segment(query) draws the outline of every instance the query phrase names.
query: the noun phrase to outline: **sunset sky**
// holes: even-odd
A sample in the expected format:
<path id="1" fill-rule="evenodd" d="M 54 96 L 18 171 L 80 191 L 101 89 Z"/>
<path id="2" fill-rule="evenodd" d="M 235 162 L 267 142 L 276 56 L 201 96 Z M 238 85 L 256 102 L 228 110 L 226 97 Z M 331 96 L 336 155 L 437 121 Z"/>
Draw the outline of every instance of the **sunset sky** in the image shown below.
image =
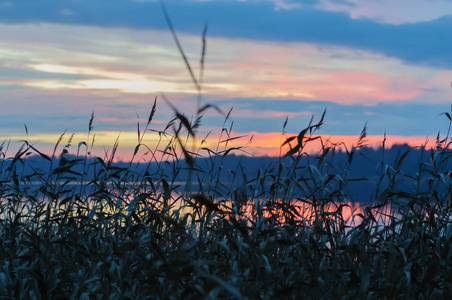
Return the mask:
<path id="1" fill-rule="evenodd" d="M 227 113 L 233 106 L 232 117 L 234 135 L 255 135 L 247 151 L 256 155 L 277 155 L 284 122 L 289 117 L 285 132 L 295 135 L 307 125 L 312 115 L 316 121 L 326 108 L 326 125 L 318 132 L 327 137 L 353 143 L 366 123 L 370 144 L 380 144 L 386 131 L 389 143 L 404 142 L 420 145 L 428 138 L 433 142 L 439 130 L 445 136 L 449 122 L 442 112 L 450 112 L 452 96 L 452 1 L 440 0 L 305 0 L 221 0 L 203 1 L 163 1 L 195 74 L 199 76 L 203 27 L 208 24 L 207 43 L 202 102 L 215 104 Z M 75 132 L 74 143 L 85 140 L 90 116 L 94 112 L 94 131 L 99 149 L 111 147 L 119 134 L 121 154 L 124 160 L 137 143 L 137 114 L 143 126 L 157 95 L 157 113 L 151 127 L 160 131 L 174 115 L 170 107 L 162 99 L 162 93 L 182 112 L 191 117 L 196 109 L 196 91 L 166 23 L 159 1 L 107 0 L 88 1 L 66 0 L 0 1 L 0 141 L 26 139 L 35 142 L 39 149 L 50 149 L 63 131 L 67 130 L 63 143 Z M 225 118 L 213 109 L 204 115 L 200 136 L 212 130 L 213 138 L 220 133 Z M 152 144 L 156 137 L 149 133 L 146 142 Z M 28 138 L 25 133 L 24 124 L 28 127 Z"/>

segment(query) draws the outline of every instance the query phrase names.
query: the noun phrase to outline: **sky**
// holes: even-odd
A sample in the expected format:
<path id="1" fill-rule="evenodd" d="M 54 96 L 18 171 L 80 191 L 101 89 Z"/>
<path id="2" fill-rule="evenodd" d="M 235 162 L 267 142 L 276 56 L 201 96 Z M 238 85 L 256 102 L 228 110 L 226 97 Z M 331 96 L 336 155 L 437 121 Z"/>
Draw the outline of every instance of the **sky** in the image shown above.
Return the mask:
<path id="1" fill-rule="evenodd" d="M 366 124 L 369 146 L 381 145 L 385 133 L 388 144 L 407 143 L 415 147 L 434 140 L 437 134 L 446 135 L 449 123 L 442 113 L 451 111 L 452 51 L 452 1 L 440 0 L 305 0 L 182 0 L 163 2 L 195 76 L 199 81 L 203 31 L 207 23 L 205 64 L 202 80 L 202 104 L 214 104 L 222 110 L 223 114 L 213 109 L 205 111 L 196 143 L 210 132 L 208 146 L 214 148 L 223 127 L 232 128 L 232 136 L 246 136 L 233 142 L 232 146 L 246 146 L 247 153 L 254 155 L 279 155 L 279 146 L 286 137 L 296 135 L 307 126 L 312 116 L 318 120 L 326 108 L 325 124 L 318 133 L 327 139 L 352 145 Z M 78 0 L 0 1 L 0 141 L 9 141 L 11 149 L 25 138 L 40 149 L 51 151 L 63 132 L 62 146 L 74 132 L 71 151 L 76 152 L 78 142 L 86 141 L 90 116 L 94 112 L 93 131 L 96 149 L 101 152 L 110 151 L 119 134 L 120 159 L 129 160 L 137 143 L 137 121 L 143 130 L 154 100 L 157 96 L 157 112 L 150 126 L 155 131 L 163 130 L 175 114 L 164 98 L 189 118 L 196 114 L 197 92 L 169 29 L 160 1 L 130 0 L 107 0 L 89 1 Z M 154 146 L 159 135 L 149 131 L 143 141 Z M 232 107 L 232 111 L 225 125 L 225 115 Z"/>

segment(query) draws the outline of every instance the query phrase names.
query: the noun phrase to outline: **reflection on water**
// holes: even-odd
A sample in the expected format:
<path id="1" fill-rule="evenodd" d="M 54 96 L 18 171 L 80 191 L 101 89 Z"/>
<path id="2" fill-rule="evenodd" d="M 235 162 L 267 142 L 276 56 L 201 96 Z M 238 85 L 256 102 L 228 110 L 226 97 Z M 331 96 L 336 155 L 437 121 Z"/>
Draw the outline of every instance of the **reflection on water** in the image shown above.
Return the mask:
<path id="1" fill-rule="evenodd" d="M 386 225 L 390 223 L 392 217 L 397 217 L 398 215 L 390 204 L 376 207 L 369 204 L 364 204 L 357 202 L 343 202 L 345 203 L 330 202 L 321 206 L 317 206 L 311 203 L 294 200 L 290 205 L 284 205 L 284 201 L 272 202 L 261 200 L 260 203 L 263 216 L 269 218 L 275 217 L 282 220 L 292 217 L 297 221 L 303 222 L 307 225 L 312 225 L 316 219 L 324 220 L 329 219 L 337 223 L 343 219 L 345 226 L 355 226 L 360 224 L 364 218 L 370 217 L 375 224 L 382 225 Z M 252 215 L 256 210 L 256 205 L 249 205 L 246 210 L 248 215 Z"/>
<path id="2" fill-rule="evenodd" d="M 223 217 L 228 218 L 232 215 L 249 220 L 254 220 L 261 217 L 275 220 L 278 224 L 283 224 L 289 221 L 302 222 L 308 226 L 313 225 L 316 220 L 328 221 L 337 225 L 341 224 L 346 227 L 352 227 L 360 225 L 364 219 L 369 219 L 377 226 L 386 226 L 391 223 L 391 219 L 399 216 L 391 204 L 376 206 L 350 201 L 340 203 L 332 201 L 321 204 L 308 200 L 304 201 L 296 200 L 289 201 L 279 199 L 275 200 L 248 198 L 242 204 L 230 199 L 218 197 L 217 199 L 207 198 L 224 213 Z M 195 202 L 197 200 L 187 194 L 180 193 L 173 190 L 168 193 L 161 187 L 152 191 L 147 191 L 140 188 L 134 191 L 133 186 L 142 187 L 141 182 L 128 182 L 123 186 L 128 188 L 122 191 L 110 181 L 104 187 L 103 193 L 97 194 L 96 192 L 100 187 L 75 181 L 64 183 L 65 189 L 58 191 L 59 201 L 63 199 L 70 199 L 68 204 L 77 201 L 75 195 L 81 195 L 84 188 L 89 196 L 81 199 L 86 205 L 88 212 L 93 208 L 100 213 L 114 214 L 125 210 L 129 211 L 137 209 L 152 210 L 158 212 L 164 212 L 171 216 L 177 215 L 179 218 L 187 214 L 193 214 L 195 210 L 205 212 L 206 208 L 199 210 L 204 205 Z M 34 199 L 38 201 L 54 201 L 49 196 L 42 193 Z M 30 183 L 29 188 L 42 191 L 42 187 L 37 183 Z M 221 213 L 216 212 L 216 216 L 221 216 Z M 174 186 L 180 183 L 173 183 Z M 27 200 L 25 196 L 22 200 Z M 181 181 L 180 185 L 185 184 Z"/>

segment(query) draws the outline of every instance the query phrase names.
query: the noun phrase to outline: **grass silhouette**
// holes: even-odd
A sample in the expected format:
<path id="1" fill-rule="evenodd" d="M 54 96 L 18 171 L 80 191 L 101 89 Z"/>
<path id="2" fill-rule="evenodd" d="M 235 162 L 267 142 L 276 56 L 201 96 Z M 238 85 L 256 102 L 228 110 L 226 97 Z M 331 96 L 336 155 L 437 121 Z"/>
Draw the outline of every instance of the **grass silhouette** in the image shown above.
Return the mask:
<path id="1" fill-rule="evenodd" d="M 170 139 L 153 149 L 142 142 L 146 132 L 152 130 L 152 120 L 156 110 L 156 99 L 143 131 L 137 127 L 138 141 L 129 167 L 120 167 L 113 162 L 119 142 L 114 144 L 111 154 L 103 158 L 92 156 L 94 114 L 90 117 L 87 140 L 79 144 L 75 158 L 65 157 L 73 138 L 60 150 L 64 135 L 59 138 L 50 157 L 25 140 L 14 156 L 8 157 L 6 142 L 0 148 L 0 297 L 8 299 L 136 299 L 224 299 L 397 298 L 450 298 L 452 290 L 452 226 L 451 221 L 452 177 L 446 161 L 451 155 L 449 136 L 437 139 L 436 149 L 430 150 L 428 163 L 420 163 L 417 174 L 406 174 L 400 170 L 409 150 L 401 153 L 391 165 L 376 163 L 378 177 L 370 204 L 359 209 L 350 203 L 345 187 L 369 178 L 349 178 L 347 171 L 365 143 L 366 131 L 362 132 L 354 148 L 347 149 L 347 166 L 336 166 L 330 158 L 339 146 L 324 140 L 317 133 L 325 121 L 325 112 L 316 123 L 313 119 L 298 135 L 285 138 L 278 161 L 250 176 L 241 166 L 228 170 L 223 163 L 228 154 L 245 149 L 227 144 L 236 138 L 230 129 L 222 128 L 217 146 L 210 148 L 199 142 L 198 131 L 203 112 L 216 107 L 212 104 L 202 105 L 200 96 L 194 118 L 188 118 L 174 107 L 174 117 L 160 134 Z M 152 157 L 146 168 L 138 169 L 132 162 L 140 148 L 145 148 Z M 321 143 L 317 155 L 308 155 L 303 149 L 313 141 Z M 31 165 L 29 158 L 35 154 L 48 163 L 44 169 Z M 185 55 L 182 56 L 200 93 L 203 80 L 197 80 Z M 178 183 L 180 173 L 188 170 L 189 176 L 185 182 Z M 410 182 L 414 188 L 408 191 L 400 187 L 400 182 Z M 223 182 L 220 175 L 226 172 L 232 176 L 231 182 Z M 205 32 L 202 59 L 204 63 Z"/>
<path id="2" fill-rule="evenodd" d="M 146 168 L 118 167 L 113 161 L 117 142 L 108 160 L 92 156 L 85 142 L 77 148 L 86 147 L 86 154 L 62 161 L 71 142 L 64 146 L 58 164 L 56 154 L 63 137 L 57 143 L 52 157 L 47 156 L 26 141 L 14 156 L 7 158 L 5 143 L 1 148 L 0 195 L 0 238 L 3 246 L 0 250 L 0 295 L 6 298 L 176 298 L 290 298 L 421 297 L 426 298 L 449 297 L 451 289 L 451 172 L 446 163 L 452 153 L 449 149 L 450 139 L 437 139 L 437 148 L 429 151 L 429 162 L 420 164 L 417 174 L 406 174 L 399 170 L 409 150 L 401 153 L 392 165 L 378 165 L 379 176 L 371 203 L 363 208 L 353 207 L 343 189 L 349 184 L 366 178 L 347 178 L 347 169 L 333 165 L 328 155 L 338 147 L 323 140 L 319 155 L 309 155 L 302 151 L 306 144 L 322 138 L 314 134 L 324 122 L 324 116 L 316 123 L 311 123 L 296 136 L 288 137 L 284 143 L 286 151 L 275 164 L 262 168 L 252 177 L 239 168 L 227 171 L 222 162 L 234 149 L 219 143 L 213 150 L 204 147 L 188 150 L 187 145 L 196 133 L 195 122 L 181 115 L 171 120 L 164 134 L 171 137 L 170 142 L 159 149 L 150 149 L 154 158 Z M 44 170 L 29 165 L 31 153 L 39 156 L 49 164 Z M 177 182 L 178 174 L 188 168 L 196 185 Z M 347 150 L 347 166 L 351 165 L 359 152 L 357 147 Z M 399 189 L 399 183 L 410 181 L 415 188 L 411 190 Z M 227 183 L 220 180 L 223 171 L 232 174 L 232 181 Z M 141 137 L 149 130 L 152 121 L 153 109 Z M 235 138 L 225 130 L 226 141 Z M 364 131 L 356 145 L 362 146 Z M 93 116 L 89 127 L 92 131 Z"/>

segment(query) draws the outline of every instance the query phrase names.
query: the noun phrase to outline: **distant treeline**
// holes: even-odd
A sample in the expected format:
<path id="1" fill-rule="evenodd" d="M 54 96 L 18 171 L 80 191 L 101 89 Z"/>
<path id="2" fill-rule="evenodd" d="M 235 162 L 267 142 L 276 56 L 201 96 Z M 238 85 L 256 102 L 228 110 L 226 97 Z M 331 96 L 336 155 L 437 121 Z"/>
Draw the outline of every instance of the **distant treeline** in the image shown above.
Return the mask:
<path id="1" fill-rule="evenodd" d="M 66 153 L 64 166 L 58 157 L 46 159 L 38 155 L 30 155 L 18 163 L 13 157 L 0 160 L 1 173 L 0 180 L 12 171 L 24 178 L 28 174 L 33 174 L 37 171 L 44 175 L 60 167 L 62 173 L 68 173 L 75 176 L 80 175 L 85 171 L 84 180 L 88 181 L 98 178 L 101 173 L 107 170 L 126 170 L 140 175 L 153 174 L 159 174 L 174 186 L 177 182 L 185 183 L 190 177 L 194 191 L 201 181 L 204 185 L 215 182 L 232 187 L 246 186 L 247 181 L 251 181 L 264 174 L 271 176 L 288 176 L 288 173 L 278 175 L 278 164 L 285 166 L 293 165 L 293 161 L 297 157 L 253 157 L 230 154 L 226 156 L 198 157 L 194 167 L 190 169 L 183 159 L 175 161 L 170 159 L 159 162 L 106 162 L 96 157 L 78 157 Z M 381 192 L 393 179 L 398 191 L 410 193 L 415 189 L 422 190 L 428 183 L 428 179 L 432 176 L 430 170 L 436 170 L 444 173 L 450 179 L 451 161 L 450 157 L 452 152 L 430 150 L 422 148 L 415 148 L 405 145 L 395 145 L 390 148 L 381 148 L 377 149 L 364 147 L 347 152 L 342 150 L 329 151 L 322 156 L 306 155 L 301 156 L 292 175 L 296 178 L 306 171 L 309 164 L 325 176 L 340 176 L 344 182 L 343 191 L 348 199 L 365 203 L 379 197 L 375 194 L 377 182 Z M 14 162 L 14 171 L 10 166 Z"/>

